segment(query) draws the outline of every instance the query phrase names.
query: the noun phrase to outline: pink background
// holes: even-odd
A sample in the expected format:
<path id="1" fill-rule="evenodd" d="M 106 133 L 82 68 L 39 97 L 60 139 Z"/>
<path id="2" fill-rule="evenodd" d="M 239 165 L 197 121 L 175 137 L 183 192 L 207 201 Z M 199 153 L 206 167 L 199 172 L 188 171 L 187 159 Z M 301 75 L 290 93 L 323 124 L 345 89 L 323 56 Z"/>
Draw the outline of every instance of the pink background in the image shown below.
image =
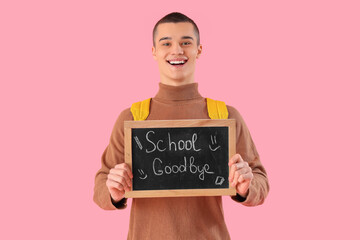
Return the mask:
<path id="1" fill-rule="evenodd" d="M 358 1 L 221 1 L 220 5 L 208 1 L 18 1 L 0 2 L 0 33 L 1 175 L 1 224 L 0 239 L 125 239 L 127 235 L 130 207 L 122 211 L 103 211 L 92 201 L 95 172 L 100 168 L 100 158 L 108 142 L 113 125 L 121 110 L 135 102 L 155 95 L 158 89 L 159 75 L 156 63 L 151 56 L 151 30 L 158 19 L 173 11 L 180 11 L 194 19 L 200 29 L 203 53 L 198 62 L 196 76 L 201 94 L 206 97 L 222 100 L 238 109 L 247 123 L 269 177 L 271 189 L 265 204 L 254 208 L 248 208 L 234 202 L 228 197 L 224 197 L 224 212 L 229 231 L 233 239 L 359 239 L 359 147 L 360 18 Z"/>

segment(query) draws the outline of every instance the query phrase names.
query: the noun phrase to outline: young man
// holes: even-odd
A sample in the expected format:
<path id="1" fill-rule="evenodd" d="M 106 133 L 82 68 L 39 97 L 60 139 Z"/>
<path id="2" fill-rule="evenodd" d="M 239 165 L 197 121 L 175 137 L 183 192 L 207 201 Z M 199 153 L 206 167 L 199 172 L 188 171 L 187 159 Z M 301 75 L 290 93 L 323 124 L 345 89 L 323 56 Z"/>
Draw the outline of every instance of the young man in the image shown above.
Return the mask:
<path id="1" fill-rule="evenodd" d="M 153 32 L 153 40 L 152 55 L 158 63 L 160 74 L 159 90 L 155 97 L 151 99 L 151 107 L 147 120 L 204 119 L 209 119 L 206 100 L 198 91 L 198 85 L 195 81 L 194 76 L 196 60 L 200 57 L 202 50 L 199 31 L 195 23 L 185 15 L 176 12 L 164 16 L 155 26 Z M 221 196 L 205 196 L 201 197 L 142 198 L 134 198 L 132 202 L 128 239 L 231 239 L 224 220 Z M 230 170 L 229 179 L 231 184 L 236 188 L 237 194 L 232 199 L 246 206 L 255 206 L 263 203 L 269 191 L 269 187 L 266 172 L 260 161 L 258 153 L 245 123 L 238 111 L 231 106 L 227 106 L 229 119 L 236 119 L 236 153 L 229 161 Z M 124 161 L 124 130 L 123 121 L 134 119 L 129 107 L 119 115 L 112 132 L 109 143 L 102 156 L 101 161 L 102 165 L 95 178 L 94 200 L 102 209 L 125 209 L 127 200 L 124 196 L 125 192 L 130 190 L 131 186 L 132 173 L 128 165 Z"/>

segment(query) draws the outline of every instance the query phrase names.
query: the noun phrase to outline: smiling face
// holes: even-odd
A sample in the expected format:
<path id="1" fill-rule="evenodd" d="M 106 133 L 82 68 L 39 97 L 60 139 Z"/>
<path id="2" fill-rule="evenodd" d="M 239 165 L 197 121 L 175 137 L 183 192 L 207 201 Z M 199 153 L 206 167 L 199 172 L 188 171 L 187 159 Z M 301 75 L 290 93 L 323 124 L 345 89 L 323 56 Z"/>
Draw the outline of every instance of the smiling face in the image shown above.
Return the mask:
<path id="1" fill-rule="evenodd" d="M 195 65 L 196 59 L 200 56 L 202 49 L 202 44 L 197 45 L 197 40 L 192 23 L 186 22 L 180 22 L 178 23 L 162 23 L 157 26 L 156 36 L 154 36 L 155 40 L 155 46 L 152 47 L 152 54 L 154 58 L 158 63 L 161 82 L 164 84 L 176 86 L 192 83 L 194 82 Z"/>

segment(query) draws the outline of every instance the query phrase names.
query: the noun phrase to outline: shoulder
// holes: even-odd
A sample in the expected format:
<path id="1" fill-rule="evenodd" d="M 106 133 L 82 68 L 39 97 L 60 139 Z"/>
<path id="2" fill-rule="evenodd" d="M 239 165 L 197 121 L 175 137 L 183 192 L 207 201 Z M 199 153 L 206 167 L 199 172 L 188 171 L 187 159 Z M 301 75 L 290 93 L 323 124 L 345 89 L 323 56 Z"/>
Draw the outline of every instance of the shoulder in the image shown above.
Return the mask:
<path id="1" fill-rule="evenodd" d="M 132 112 L 131 114 L 130 108 L 125 108 L 127 109 L 122 110 L 118 116 L 115 122 L 115 126 L 113 127 L 118 128 L 122 128 L 123 126 L 124 121 L 132 121 L 133 119 Z"/>
<path id="2" fill-rule="evenodd" d="M 244 128 L 247 128 L 247 126 L 243 117 L 240 113 L 236 108 L 229 105 L 226 105 L 228 110 L 229 116 L 228 114 L 228 119 L 235 119 L 236 121 L 237 130 L 239 130 L 239 131 Z"/>
<path id="3" fill-rule="evenodd" d="M 244 120 L 242 116 L 238 110 L 234 107 L 229 105 L 226 105 L 226 106 L 228 110 L 229 115 L 228 118 L 231 119 L 235 119 L 235 120 L 243 122 Z"/>

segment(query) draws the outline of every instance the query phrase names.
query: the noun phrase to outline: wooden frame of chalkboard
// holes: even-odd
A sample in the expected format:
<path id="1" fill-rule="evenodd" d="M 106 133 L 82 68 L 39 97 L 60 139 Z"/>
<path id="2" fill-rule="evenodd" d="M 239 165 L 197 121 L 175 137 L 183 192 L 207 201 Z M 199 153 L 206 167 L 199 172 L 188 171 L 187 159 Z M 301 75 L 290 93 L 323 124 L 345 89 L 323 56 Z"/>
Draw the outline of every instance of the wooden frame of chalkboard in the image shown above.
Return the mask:
<path id="1" fill-rule="evenodd" d="M 234 119 L 215 120 L 207 119 L 197 119 L 195 120 L 162 120 L 128 121 L 124 121 L 125 141 L 125 161 L 130 167 L 134 176 L 131 191 L 125 192 L 125 198 L 168 197 L 193 196 L 207 196 L 236 195 L 236 189 L 230 185 L 228 178 L 230 169 L 228 165 L 229 159 L 236 153 L 236 141 L 235 137 L 236 129 L 236 123 Z"/>

